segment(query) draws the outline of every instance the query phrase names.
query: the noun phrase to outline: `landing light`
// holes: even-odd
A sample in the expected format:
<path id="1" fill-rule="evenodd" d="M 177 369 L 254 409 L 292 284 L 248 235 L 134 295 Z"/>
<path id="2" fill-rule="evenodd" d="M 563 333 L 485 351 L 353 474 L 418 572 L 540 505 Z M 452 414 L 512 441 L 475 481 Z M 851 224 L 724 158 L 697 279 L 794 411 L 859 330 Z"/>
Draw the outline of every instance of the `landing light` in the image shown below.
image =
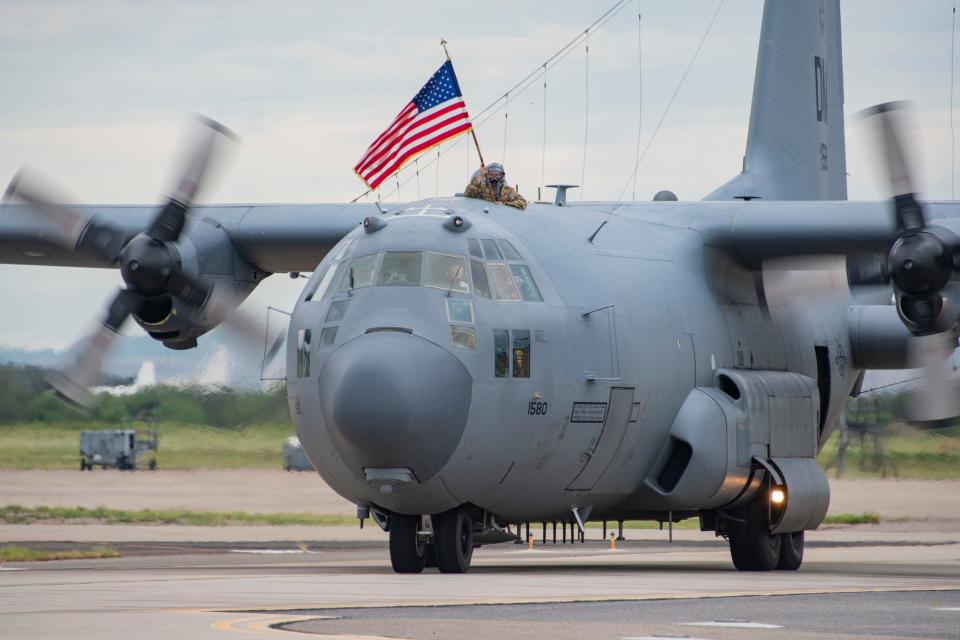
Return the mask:
<path id="1" fill-rule="evenodd" d="M 770 500 L 772 504 L 779 505 L 785 502 L 786 496 L 784 490 L 780 488 L 775 488 L 771 490 L 770 496 Z"/>

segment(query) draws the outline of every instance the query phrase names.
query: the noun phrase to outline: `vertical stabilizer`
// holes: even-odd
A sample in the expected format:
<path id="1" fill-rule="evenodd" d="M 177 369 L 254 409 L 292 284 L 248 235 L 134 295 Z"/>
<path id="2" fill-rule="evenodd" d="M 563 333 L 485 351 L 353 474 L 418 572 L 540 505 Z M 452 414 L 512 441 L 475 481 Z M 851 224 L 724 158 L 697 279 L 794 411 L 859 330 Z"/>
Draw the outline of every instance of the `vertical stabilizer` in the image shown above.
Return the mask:
<path id="1" fill-rule="evenodd" d="M 847 198 L 844 129 L 841 35 L 839 0 L 767 0 L 764 7 L 746 151 L 742 173 L 707 196 L 708 200 L 758 197 L 770 200 L 842 200 Z"/>

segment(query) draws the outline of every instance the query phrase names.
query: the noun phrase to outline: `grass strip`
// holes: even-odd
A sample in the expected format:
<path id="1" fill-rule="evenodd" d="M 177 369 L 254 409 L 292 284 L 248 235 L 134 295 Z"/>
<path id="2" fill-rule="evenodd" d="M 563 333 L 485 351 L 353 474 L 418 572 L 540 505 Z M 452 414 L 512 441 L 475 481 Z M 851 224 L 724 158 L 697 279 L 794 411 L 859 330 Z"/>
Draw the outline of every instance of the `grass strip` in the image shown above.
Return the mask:
<path id="1" fill-rule="evenodd" d="M 0 548 L 0 562 L 21 562 L 44 561 L 72 559 L 94 559 L 118 557 L 120 554 L 112 548 L 99 546 L 86 549 L 63 551 L 43 551 L 15 545 L 7 545 Z"/>
<path id="2" fill-rule="evenodd" d="M 857 514 L 836 514 L 826 516 L 823 522 L 825 524 L 842 524 L 846 525 L 867 524 L 880 524 L 880 515 L 874 512 L 864 512 Z"/>
<path id="3" fill-rule="evenodd" d="M 78 507 L 27 507 L 20 505 L 0 506 L 0 522 L 11 524 L 27 524 L 39 522 L 69 522 L 73 524 L 162 524 L 196 526 L 263 525 L 280 526 L 302 525 L 317 526 L 356 525 L 356 517 L 343 515 L 324 515 L 305 513 L 271 513 L 217 512 L 178 510 L 124 510 L 101 507 L 92 508 Z"/>

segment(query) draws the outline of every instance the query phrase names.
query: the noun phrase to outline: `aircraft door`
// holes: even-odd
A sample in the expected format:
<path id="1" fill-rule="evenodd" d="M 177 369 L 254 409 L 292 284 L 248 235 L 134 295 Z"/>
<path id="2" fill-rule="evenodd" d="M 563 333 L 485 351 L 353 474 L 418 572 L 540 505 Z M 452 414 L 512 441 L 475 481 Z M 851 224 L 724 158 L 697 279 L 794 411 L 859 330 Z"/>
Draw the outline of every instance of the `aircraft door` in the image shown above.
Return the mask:
<path id="1" fill-rule="evenodd" d="M 587 452 L 587 458 L 579 473 L 568 486 L 567 490 L 588 491 L 595 486 L 614 458 L 624 438 L 633 406 L 634 387 L 612 387 L 605 417 L 603 427 L 592 449 Z"/>

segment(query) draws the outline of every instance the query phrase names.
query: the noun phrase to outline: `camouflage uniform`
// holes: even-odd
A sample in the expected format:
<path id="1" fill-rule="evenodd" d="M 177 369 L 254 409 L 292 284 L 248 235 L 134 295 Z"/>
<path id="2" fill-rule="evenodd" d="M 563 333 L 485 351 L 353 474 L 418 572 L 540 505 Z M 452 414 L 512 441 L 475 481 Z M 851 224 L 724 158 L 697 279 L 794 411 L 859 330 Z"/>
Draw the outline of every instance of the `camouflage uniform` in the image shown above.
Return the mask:
<path id="1" fill-rule="evenodd" d="M 497 202 L 523 210 L 527 205 L 527 201 L 512 187 L 506 184 L 503 184 L 500 191 L 499 198 L 495 197 L 495 193 L 492 186 L 479 174 L 474 176 L 466 188 L 464 194 L 466 197 L 486 200 L 492 202 Z"/>

